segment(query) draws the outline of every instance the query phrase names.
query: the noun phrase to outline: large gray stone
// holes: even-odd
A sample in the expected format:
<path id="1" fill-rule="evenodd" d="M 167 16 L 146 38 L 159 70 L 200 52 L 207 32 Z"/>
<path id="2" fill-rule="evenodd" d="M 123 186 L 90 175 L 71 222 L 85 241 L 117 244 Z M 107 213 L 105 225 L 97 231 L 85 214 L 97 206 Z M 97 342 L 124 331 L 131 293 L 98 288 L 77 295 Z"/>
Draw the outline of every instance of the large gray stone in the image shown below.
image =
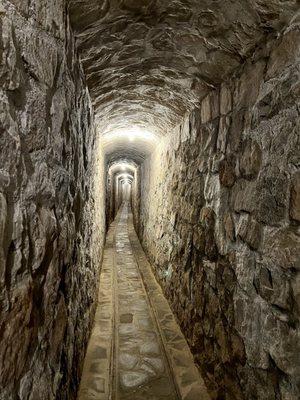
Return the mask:
<path id="1" fill-rule="evenodd" d="M 243 147 L 242 154 L 239 163 L 241 175 L 246 179 L 252 179 L 256 178 L 260 170 L 262 159 L 261 149 L 258 144 L 254 141 L 250 140 L 246 140 L 242 145 Z"/>
<path id="2" fill-rule="evenodd" d="M 291 186 L 290 203 L 290 217 L 294 220 L 300 222 L 300 172 L 298 172 L 293 175 L 292 180 Z"/>

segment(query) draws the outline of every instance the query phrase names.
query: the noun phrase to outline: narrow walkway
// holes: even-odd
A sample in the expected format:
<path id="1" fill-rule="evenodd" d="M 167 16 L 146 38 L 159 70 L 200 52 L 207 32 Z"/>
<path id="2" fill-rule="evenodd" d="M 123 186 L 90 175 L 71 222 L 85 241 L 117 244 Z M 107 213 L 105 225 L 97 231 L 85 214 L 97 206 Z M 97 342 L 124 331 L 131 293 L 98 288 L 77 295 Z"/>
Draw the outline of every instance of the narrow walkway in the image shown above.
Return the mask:
<path id="1" fill-rule="evenodd" d="M 158 399 L 173 400 L 209 400 L 205 386 L 195 366 L 187 344 L 153 274 L 134 230 L 132 222 L 132 216 L 128 211 L 126 203 L 108 232 L 100 281 L 98 306 L 96 313 L 95 324 L 87 351 L 78 400 L 154 400 Z"/>

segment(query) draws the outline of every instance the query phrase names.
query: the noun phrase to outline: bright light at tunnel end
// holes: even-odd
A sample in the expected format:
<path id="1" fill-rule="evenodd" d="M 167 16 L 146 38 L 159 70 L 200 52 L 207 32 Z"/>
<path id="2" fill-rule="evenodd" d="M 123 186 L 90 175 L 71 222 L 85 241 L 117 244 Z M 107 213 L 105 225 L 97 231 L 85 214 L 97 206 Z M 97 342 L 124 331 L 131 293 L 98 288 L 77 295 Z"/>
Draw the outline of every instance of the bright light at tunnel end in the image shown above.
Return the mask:
<path id="1" fill-rule="evenodd" d="M 126 138 L 131 142 L 132 142 L 137 139 L 147 140 L 151 141 L 158 140 L 158 136 L 154 133 L 146 129 L 137 126 L 133 126 L 133 127 L 124 128 L 120 128 L 115 130 L 104 133 L 103 137 L 107 139 L 122 138 Z"/>

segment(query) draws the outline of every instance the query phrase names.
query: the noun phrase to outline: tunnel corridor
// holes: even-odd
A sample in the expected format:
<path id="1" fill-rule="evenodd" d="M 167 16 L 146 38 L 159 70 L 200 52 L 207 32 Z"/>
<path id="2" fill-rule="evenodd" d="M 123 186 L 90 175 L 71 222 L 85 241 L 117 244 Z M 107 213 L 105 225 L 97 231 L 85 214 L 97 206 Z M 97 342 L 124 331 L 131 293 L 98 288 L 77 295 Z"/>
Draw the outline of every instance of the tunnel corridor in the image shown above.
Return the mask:
<path id="1" fill-rule="evenodd" d="M 300 0 L 0 0 L 0 400 L 300 400 Z"/>
<path id="2" fill-rule="evenodd" d="M 128 203 L 124 202 L 108 233 L 104 255 L 104 261 L 100 278 L 100 284 L 95 324 L 87 352 L 78 400 L 86 400 L 92 398 L 103 400 L 111 398 L 132 400 L 163 399 L 169 400 L 180 399 L 191 400 L 201 399 L 206 400 L 210 399 L 202 379 L 194 364 L 193 359 L 183 335 L 153 274 L 135 233 Z"/>

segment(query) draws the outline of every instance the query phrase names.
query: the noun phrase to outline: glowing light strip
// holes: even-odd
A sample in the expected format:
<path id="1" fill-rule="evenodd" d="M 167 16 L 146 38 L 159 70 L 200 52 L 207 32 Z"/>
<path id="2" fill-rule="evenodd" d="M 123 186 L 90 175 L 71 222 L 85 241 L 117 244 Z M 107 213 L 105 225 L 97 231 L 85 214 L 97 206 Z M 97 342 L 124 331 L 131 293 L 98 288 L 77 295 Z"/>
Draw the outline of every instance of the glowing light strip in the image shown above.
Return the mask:
<path id="1" fill-rule="evenodd" d="M 139 127 L 132 127 L 127 129 L 123 128 L 108 132 L 103 135 L 104 139 L 109 140 L 111 140 L 119 138 L 123 138 L 127 139 L 132 142 L 133 141 L 137 139 L 142 139 L 150 141 L 154 141 L 158 139 L 157 135 L 147 130 L 143 129 Z"/>

